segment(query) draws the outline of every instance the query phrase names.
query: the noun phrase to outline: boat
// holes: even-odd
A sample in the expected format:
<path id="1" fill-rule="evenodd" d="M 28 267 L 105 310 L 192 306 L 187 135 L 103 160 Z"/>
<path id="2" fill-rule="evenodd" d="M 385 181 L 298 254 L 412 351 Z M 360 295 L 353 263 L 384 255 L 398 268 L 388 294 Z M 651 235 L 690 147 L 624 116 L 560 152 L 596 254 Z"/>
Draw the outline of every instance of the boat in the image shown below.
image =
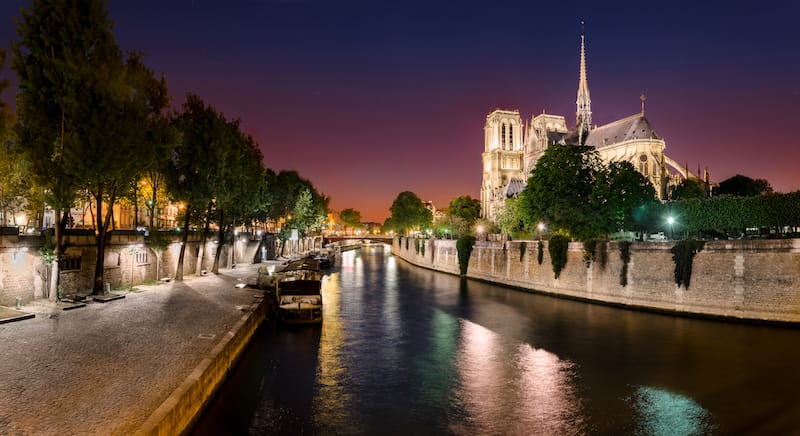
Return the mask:
<path id="1" fill-rule="evenodd" d="M 323 249 L 314 257 L 319 263 L 320 268 L 330 268 L 335 261 L 335 251 L 332 249 Z"/>
<path id="2" fill-rule="evenodd" d="M 276 281 L 276 298 L 278 305 L 278 319 L 281 323 L 290 324 L 318 324 L 322 322 L 322 304 L 320 263 L 312 256 L 289 263 L 279 274 Z"/>

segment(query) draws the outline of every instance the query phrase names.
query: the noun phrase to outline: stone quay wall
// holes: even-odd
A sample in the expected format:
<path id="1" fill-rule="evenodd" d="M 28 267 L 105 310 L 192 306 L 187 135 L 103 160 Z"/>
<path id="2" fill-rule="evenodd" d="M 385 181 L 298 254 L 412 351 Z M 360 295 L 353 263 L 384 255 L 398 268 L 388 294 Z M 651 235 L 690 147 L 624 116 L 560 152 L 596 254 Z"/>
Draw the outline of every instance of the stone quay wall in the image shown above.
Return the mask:
<path id="1" fill-rule="evenodd" d="M 146 237 L 141 233 L 113 231 L 106 246 L 104 260 L 104 280 L 112 289 L 155 281 L 175 275 L 181 246 L 178 235 L 172 235 L 166 249 L 159 253 L 150 246 Z M 46 284 L 51 270 L 42 259 L 39 250 L 44 245 L 44 236 L 2 235 L 0 239 L 0 306 L 14 306 L 19 298 L 20 304 L 26 304 L 33 300 L 48 297 Z M 65 262 L 60 273 L 60 286 L 64 295 L 89 293 L 93 286 L 97 255 L 94 235 L 84 232 L 64 235 L 65 255 L 69 260 Z M 230 268 L 237 263 L 249 264 L 276 253 L 276 246 L 264 247 L 259 239 L 245 233 L 239 233 L 234 251 L 229 243 L 221 247 L 219 268 Z M 190 235 L 184 255 L 184 274 L 188 275 L 211 270 L 218 245 L 213 238 L 206 238 L 204 262 L 198 266 L 201 241 L 200 235 Z M 290 255 L 313 249 L 315 242 L 311 237 L 285 244 L 284 255 Z M 274 246 L 278 244 L 272 237 L 267 241 Z M 263 255 L 256 259 L 260 249 Z"/>
<path id="2" fill-rule="evenodd" d="M 671 242 L 633 243 L 630 247 L 630 259 L 627 270 L 627 285 L 622 287 L 620 278 L 623 268 L 619 243 L 609 241 L 604 256 L 599 256 L 586 267 L 582 243 L 569 243 L 567 263 L 557 280 L 554 276 L 546 241 L 541 242 L 543 246 L 542 264 L 538 262 L 538 241 L 478 241 L 472 250 L 466 277 L 552 295 L 627 307 L 708 317 L 788 323 L 800 323 L 800 239 L 708 241 L 694 259 L 689 289 L 675 285 Z M 412 238 L 406 247 L 405 239 L 396 238 L 392 246 L 392 253 L 415 265 L 452 274 L 459 274 L 455 240 L 425 240 L 425 252 L 416 249 Z"/>

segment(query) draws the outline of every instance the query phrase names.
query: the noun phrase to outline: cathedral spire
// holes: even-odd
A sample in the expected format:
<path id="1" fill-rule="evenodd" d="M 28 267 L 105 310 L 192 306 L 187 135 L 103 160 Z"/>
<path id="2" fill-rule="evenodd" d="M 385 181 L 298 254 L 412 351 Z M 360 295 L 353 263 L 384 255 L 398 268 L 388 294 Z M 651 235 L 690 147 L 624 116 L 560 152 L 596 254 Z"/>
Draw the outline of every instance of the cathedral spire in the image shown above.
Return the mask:
<path id="1" fill-rule="evenodd" d="M 579 135 L 583 138 L 589 131 L 591 124 L 591 104 L 586 71 L 586 66 L 585 47 L 583 29 L 583 20 L 580 25 L 582 25 L 580 55 L 580 66 L 579 85 L 577 93 L 576 108 L 576 127 L 579 131 Z"/>

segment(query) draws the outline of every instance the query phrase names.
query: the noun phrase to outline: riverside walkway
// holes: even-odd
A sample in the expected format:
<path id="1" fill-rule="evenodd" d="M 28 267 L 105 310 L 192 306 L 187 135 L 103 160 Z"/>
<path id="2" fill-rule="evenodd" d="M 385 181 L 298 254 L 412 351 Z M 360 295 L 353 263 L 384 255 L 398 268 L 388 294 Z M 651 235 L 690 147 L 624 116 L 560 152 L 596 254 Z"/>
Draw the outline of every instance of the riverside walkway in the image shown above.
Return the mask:
<path id="1" fill-rule="evenodd" d="M 49 434 L 94 435 L 134 434 L 148 419 L 182 384 L 249 311 L 264 293 L 256 289 L 236 287 L 237 283 L 255 283 L 258 265 L 238 265 L 234 269 L 222 270 L 221 274 L 187 278 L 183 281 L 150 286 L 138 285 L 122 299 L 104 303 L 91 303 L 84 307 L 65 311 L 48 304 L 23 305 L 23 311 L 36 313 L 35 318 L 0 325 L 0 434 L 29 435 Z"/>

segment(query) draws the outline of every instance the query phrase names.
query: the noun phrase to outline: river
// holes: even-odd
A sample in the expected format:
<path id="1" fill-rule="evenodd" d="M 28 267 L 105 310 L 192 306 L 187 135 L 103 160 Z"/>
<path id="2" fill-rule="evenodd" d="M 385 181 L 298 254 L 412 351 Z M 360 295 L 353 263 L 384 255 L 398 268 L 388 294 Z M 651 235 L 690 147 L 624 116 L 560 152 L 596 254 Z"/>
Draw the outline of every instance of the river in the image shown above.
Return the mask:
<path id="1" fill-rule="evenodd" d="M 324 319 L 322 326 L 296 328 L 263 325 L 234 371 L 193 429 L 193 435 L 250 434 L 512 435 L 517 434 L 573 435 L 578 434 L 790 434 L 800 431 L 800 329 L 730 323 L 640 312 L 532 294 L 418 268 L 391 255 L 388 246 L 375 245 L 342 254 L 323 281 Z"/>

